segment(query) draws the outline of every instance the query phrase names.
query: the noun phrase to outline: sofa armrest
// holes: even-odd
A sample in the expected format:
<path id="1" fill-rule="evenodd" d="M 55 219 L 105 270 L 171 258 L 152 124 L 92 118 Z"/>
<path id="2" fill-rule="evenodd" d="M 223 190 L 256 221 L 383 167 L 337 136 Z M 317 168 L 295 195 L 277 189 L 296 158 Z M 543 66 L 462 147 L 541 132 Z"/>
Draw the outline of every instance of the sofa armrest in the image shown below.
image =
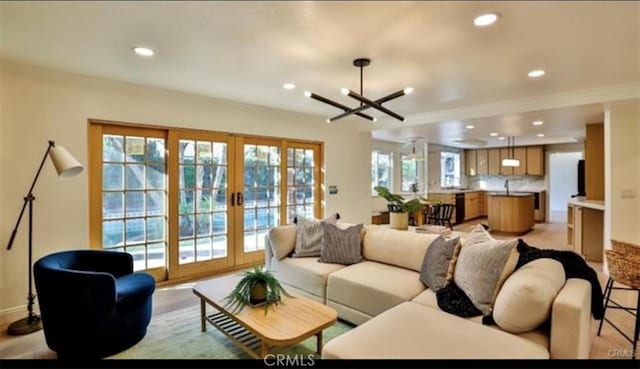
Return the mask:
<path id="1" fill-rule="evenodd" d="M 571 278 L 567 280 L 565 284 L 556 297 L 553 303 L 552 308 L 550 346 L 550 355 L 552 359 L 589 358 L 592 343 L 591 330 L 591 286 L 587 280 Z"/>

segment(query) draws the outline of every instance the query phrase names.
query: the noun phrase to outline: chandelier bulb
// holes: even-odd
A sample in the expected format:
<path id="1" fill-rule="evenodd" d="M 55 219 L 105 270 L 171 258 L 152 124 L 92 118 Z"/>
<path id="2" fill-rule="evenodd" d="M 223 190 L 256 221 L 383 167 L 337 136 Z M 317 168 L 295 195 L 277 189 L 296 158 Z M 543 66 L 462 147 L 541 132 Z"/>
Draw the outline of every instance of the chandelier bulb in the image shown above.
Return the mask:
<path id="1" fill-rule="evenodd" d="M 312 94 L 310 91 L 304 91 L 304 95 L 305 97 L 310 98 Z"/>

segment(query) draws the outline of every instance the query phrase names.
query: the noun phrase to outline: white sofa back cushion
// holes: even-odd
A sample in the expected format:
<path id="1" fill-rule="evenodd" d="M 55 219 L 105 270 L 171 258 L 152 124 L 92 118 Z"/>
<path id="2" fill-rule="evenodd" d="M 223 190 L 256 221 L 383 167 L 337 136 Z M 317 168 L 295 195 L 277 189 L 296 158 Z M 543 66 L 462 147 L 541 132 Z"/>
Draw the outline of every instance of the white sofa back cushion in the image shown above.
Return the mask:
<path id="1" fill-rule="evenodd" d="M 276 257 L 277 260 L 280 260 L 292 253 L 295 247 L 296 237 L 296 225 L 286 225 L 272 228 L 269 232 L 269 243 L 271 247 L 272 254 Z"/>
<path id="2" fill-rule="evenodd" d="M 534 330 L 548 319 L 551 313 L 552 305 L 558 293 L 565 283 L 565 273 L 561 263 L 552 259 L 543 258 L 529 262 L 513 273 L 504 283 L 497 296 L 494 306 L 493 317 L 495 321 L 503 330 L 513 333 L 520 333 Z"/>
<path id="3" fill-rule="evenodd" d="M 363 255 L 365 259 L 375 261 L 408 269 L 420 272 L 426 251 L 432 241 L 436 239 L 439 235 L 418 233 L 410 231 L 403 231 L 391 229 L 383 226 L 367 225 L 363 245 Z"/>

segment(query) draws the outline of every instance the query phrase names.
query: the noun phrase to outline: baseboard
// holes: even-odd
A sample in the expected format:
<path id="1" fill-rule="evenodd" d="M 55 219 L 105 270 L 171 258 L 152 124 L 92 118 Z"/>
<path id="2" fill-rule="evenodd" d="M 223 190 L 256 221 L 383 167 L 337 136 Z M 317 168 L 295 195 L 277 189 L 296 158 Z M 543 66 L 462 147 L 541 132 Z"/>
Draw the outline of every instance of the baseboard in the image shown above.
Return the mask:
<path id="1" fill-rule="evenodd" d="M 15 315 L 19 313 L 21 313 L 26 317 L 28 313 L 27 309 L 27 305 L 25 304 L 26 305 L 21 305 L 0 310 L 0 320 L 10 319 Z M 39 313 L 38 303 L 34 303 L 34 311 L 35 313 Z"/>

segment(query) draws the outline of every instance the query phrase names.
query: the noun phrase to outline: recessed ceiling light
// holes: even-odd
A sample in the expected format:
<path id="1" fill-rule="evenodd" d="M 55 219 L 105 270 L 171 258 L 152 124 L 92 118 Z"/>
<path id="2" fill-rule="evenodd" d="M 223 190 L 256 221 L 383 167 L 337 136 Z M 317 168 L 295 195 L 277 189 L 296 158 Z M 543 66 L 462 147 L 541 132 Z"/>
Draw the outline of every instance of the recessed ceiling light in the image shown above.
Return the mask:
<path id="1" fill-rule="evenodd" d="M 144 47 L 134 47 L 133 50 L 137 55 L 146 56 L 152 56 L 156 53 L 152 49 Z"/>
<path id="2" fill-rule="evenodd" d="M 536 120 L 538 121 L 534 121 L 531 123 L 535 126 L 540 126 L 544 124 L 544 122 L 540 120 Z"/>
<path id="3" fill-rule="evenodd" d="M 504 140 L 506 138 L 502 136 L 497 138 L 500 140 Z"/>
<path id="4" fill-rule="evenodd" d="M 284 89 L 289 90 L 295 89 L 295 84 L 288 82 L 286 83 L 284 83 L 283 86 Z"/>
<path id="5" fill-rule="evenodd" d="M 473 125 L 466 125 L 465 128 L 468 129 L 473 129 L 476 127 Z"/>
<path id="6" fill-rule="evenodd" d="M 480 27 L 484 27 L 489 26 L 495 23 L 499 18 L 499 14 L 495 13 L 485 13 L 487 14 L 483 14 L 476 17 L 473 22 L 475 26 Z"/>
<path id="7" fill-rule="evenodd" d="M 539 133 L 538 132 L 537 137 L 543 137 L 546 136 L 542 133 Z"/>
<path id="8" fill-rule="evenodd" d="M 491 135 L 490 136 L 494 137 L 498 136 L 498 133 L 497 132 L 493 132 L 489 134 Z"/>
<path id="9" fill-rule="evenodd" d="M 541 69 L 536 69 L 538 70 L 533 70 L 528 73 L 528 76 L 531 78 L 538 78 L 544 76 L 546 73 L 546 71 Z"/>

